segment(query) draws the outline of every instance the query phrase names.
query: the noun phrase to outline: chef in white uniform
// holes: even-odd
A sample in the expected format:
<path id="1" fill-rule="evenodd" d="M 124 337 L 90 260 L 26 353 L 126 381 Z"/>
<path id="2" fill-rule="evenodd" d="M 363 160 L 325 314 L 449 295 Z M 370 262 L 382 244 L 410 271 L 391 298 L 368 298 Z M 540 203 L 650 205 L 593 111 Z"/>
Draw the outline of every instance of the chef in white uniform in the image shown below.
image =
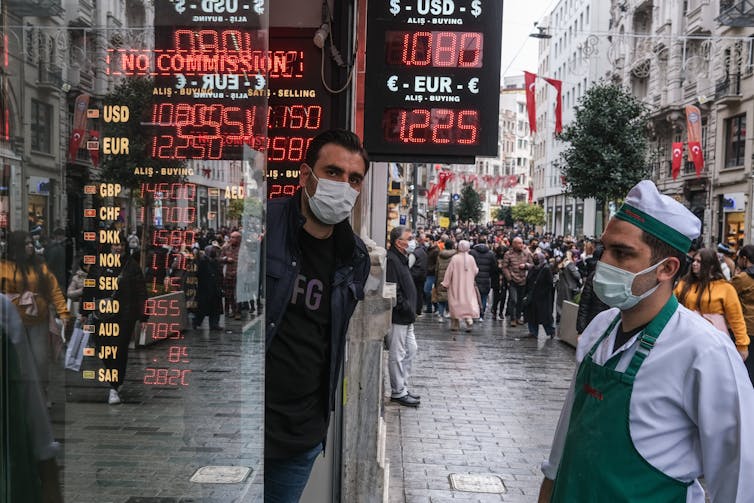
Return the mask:
<path id="1" fill-rule="evenodd" d="M 698 479 L 702 477 L 712 503 L 754 503 L 754 393 L 741 357 L 731 340 L 699 315 L 679 305 L 672 292 L 692 242 L 700 235 L 701 221 L 679 202 L 660 194 L 652 181 L 642 181 L 630 191 L 624 204 L 609 223 L 602 237 L 605 250 L 595 272 L 594 290 L 600 299 L 613 308 L 599 314 L 581 335 L 576 354 L 579 365 L 561 413 L 549 460 L 541 466 L 545 476 L 539 496 L 539 503 L 705 503 L 705 493 Z"/>

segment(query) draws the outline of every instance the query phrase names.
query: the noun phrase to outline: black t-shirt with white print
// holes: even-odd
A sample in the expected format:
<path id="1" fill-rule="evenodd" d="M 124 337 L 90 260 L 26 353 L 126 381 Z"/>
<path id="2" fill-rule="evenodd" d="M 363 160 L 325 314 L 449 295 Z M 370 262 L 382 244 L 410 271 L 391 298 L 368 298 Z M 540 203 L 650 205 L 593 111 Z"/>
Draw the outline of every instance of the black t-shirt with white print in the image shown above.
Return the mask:
<path id="1" fill-rule="evenodd" d="M 302 253 L 300 273 L 296 279 L 289 304 L 277 333 L 266 354 L 265 405 L 265 457 L 275 459 L 291 457 L 311 449 L 325 438 L 327 427 L 326 423 L 330 351 L 331 285 L 335 267 L 335 243 L 332 236 L 326 239 L 317 239 L 302 230 L 300 236 Z"/>

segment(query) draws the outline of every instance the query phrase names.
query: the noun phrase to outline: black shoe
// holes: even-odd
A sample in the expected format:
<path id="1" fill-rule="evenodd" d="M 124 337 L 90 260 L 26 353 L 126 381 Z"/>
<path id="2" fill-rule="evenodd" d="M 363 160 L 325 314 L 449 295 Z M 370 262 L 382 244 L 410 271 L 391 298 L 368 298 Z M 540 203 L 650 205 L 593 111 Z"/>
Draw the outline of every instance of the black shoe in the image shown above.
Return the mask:
<path id="1" fill-rule="evenodd" d="M 224 327 L 216 326 L 212 326 L 214 327 L 210 327 L 210 331 L 220 331 L 224 330 Z"/>
<path id="2" fill-rule="evenodd" d="M 409 395 L 404 396 L 399 398 L 391 397 L 391 401 L 399 403 L 401 405 L 409 407 L 417 407 L 420 405 L 420 401 L 414 398 Z"/>
<path id="3" fill-rule="evenodd" d="M 410 392 L 409 391 L 407 396 L 408 396 L 414 399 L 415 400 L 419 401 L 421 397 L 420 395 L 417 395 Z"/>

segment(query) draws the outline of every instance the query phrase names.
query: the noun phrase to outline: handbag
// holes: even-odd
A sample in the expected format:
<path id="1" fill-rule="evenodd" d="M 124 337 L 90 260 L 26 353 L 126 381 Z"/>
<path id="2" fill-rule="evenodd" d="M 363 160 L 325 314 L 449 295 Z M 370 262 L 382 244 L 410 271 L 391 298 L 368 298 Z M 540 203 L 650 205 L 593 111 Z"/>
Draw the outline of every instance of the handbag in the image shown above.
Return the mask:
<path id="1" fill-rule="evenodd" d="M 28 317 L 37 317 L 39 314 L 38 306 L 36 300 L 36 293 L 27 290 L 19 294 L 17 293 L 10 293 L 6 295 L 12 303 L 18 307 L 19 311 L 23 311 Z"/>

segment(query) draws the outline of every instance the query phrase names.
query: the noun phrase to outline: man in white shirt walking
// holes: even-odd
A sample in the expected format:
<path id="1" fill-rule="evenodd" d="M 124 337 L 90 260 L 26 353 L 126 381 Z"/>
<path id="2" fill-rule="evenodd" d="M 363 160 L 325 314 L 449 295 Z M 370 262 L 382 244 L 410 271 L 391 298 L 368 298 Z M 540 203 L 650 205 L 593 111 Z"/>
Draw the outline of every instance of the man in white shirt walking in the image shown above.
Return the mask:
<path id="1" fill-rule="evenodd" d="M 699 315 L 680 306 L 671 291 L 683 267 L 691 242 L 699 236 L 701 223 L 686 207 L 659 192 L 651 181 L 642 181 L 629 192 L 626 201 L 604 232 L 602 239 L 605 249 L 594 276 L 595 295 L 612 308 L 599 314 L 583 332 L 577 348 L 578 369 L 562 411 L 549 459 L 542 467 L 545 476 L 538 502 L 597 503 L 612 501 L 643 503 L 704 503 L 706 497 L 698 479 L 703 476 L 712 503 L 754 502 L 754 393 L 742 362 L 731 340 Z"/>

